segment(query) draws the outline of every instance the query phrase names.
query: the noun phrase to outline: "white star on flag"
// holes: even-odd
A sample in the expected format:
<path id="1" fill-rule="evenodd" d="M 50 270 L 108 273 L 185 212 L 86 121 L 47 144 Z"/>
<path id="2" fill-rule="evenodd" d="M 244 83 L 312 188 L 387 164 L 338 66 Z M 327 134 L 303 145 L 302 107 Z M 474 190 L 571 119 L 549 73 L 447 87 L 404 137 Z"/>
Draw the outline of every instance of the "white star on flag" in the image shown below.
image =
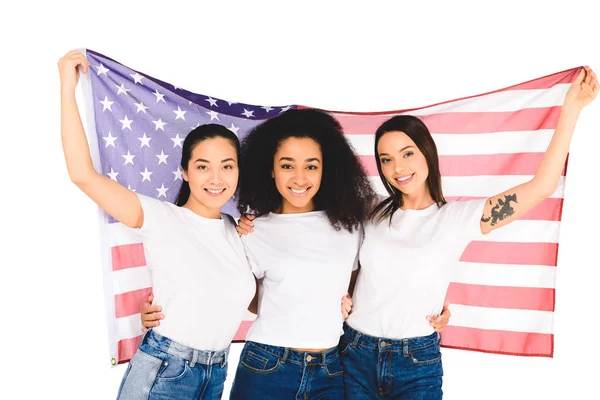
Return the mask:
<path id="1" fill-rule="evenodd" d="M 102 138 L 105 140 L 105 148 L 107 148 L 109 146 L 115 147 L 115 142 L 118 137 L 115 137 L 111 136 L 111 132 L 109 130 L 108 136 Z"/>
<path id="2" fill-rule="evenodd" d="M 145 136 L 147 135 L 145 134 L 147 133 L 143 133 L 143 137 L 139 137 L 137 138 L 141 141 L 141 145 L 140 148 L 146 146 L 149 148 L 150 146 L 150 140 L 153 138 Z"/>
<path id="3" fill-rule="evenodd" d="M 127 128 L 130 130 L 132 130 L 131 127 L 131 123 L 132 125 L 133 120 L 129 120 L 126 114 L 125 117 L 123 120 L 119 120 L 122 124 L 122 129 L 123 131 L 126 127 Z"/>
<path id="4" fill-rule="evenodd" d="M 168 154 L 164 154 L 164 152 L 165 151 L 161 150 L 161 154 L 160 155 L 156 155 L 159 159 L 158 165 L 161 165 L 159 164 L 163 163 L 167 164 L 167 159 L 169 156 Z"/>
<path id="5" fill-rule="evenodd" d="M 144 168 L 146 169 L 142 172 L 139 173 L 143 176 L 142 182 L 147 181 L 145 180 L 151 181 L 150 175 L 151 176 L 153 172 L 147 170 L 147 167 Z"/>
<path id="6" fill-rule="evenodd" d="M 134 165 L 133 161 L 133 157 L 134 159 L 135 155 L 130 154 L 129 150 L 128 150 L 126 155 L 122 155 L 122 156 L 125 160 L 124 165 L 126 165 L 129 163 L 132 165 Z"/>
<path id="7" fill-rule="evenodd" d="M 104 97 L 106 98 L 102 101 L 99 102 L 103 105 L 103 112 L 108 109 L 108 110 L 112 112 L 111 106 L 115 103 L 114 102 L 108 100 L 107 96 Z"/>
<path id="8" fill-rule="evenodd" d="M 163 132 L 164 130 L 164 125 L 166 125 L 166 122 L 163 122 L 160 118 L 156 121 L 152 121 L 155 125 L 155 131 L 158 131 L 156 130 L 161 129 Z"/>
<path id="9" fill-rule="evenodd" d="M 166 197 L 166 193 L 168 189 L 164 187 L 164 184 L 161 184 L 161 187 L 156 189 L 159 192 L 158 197 L 159 199 L 162 196 Z"/>

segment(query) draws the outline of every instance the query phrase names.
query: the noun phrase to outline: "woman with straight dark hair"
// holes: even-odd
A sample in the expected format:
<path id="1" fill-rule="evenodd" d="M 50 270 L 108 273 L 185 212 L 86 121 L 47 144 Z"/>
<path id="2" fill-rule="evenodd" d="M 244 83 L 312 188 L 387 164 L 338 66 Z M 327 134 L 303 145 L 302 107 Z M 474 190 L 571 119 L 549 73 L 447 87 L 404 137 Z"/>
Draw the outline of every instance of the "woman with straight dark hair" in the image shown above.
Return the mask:
<path id="1" fill-rule="evenodd" d="M 423 314 L 435 314 L 441 310 L 453 269 L 469 242 L 518 219 L 555 191 L 565 164 L 572 135 L 581 110 L 596 97 L 599 87 L 595 73 L 586 66 L 568 89 L 554 134 L 533 179 L 488 199 L 446 202 L 443 196 L 437 150 L 431 134 L 423 122 L 416 117 L 404 115 L 391 118 L 380 126 L 375 135 L 375 156 L 380 177 L 390 196 L 373 210 L 369 223 L 365 224 L 365 238 L 360 251 L 361 270 L 353 296 L 353 310 L 346 322 L 339 347 L 345 374 L 345 394 L 347 399 L 442 399 L 442 372 L 439 335 L 421 318 Z"/>
<path id="2" fill-rule="evenodd" d="M 75 93 L 80 71 L 87 74 L 89 67 L 88 59 L 79 51 L 71 51 L 60 59 L 62 141 L 68 171 L 72 181 L 107 213 L 126 226 L 137 230 L 142 237 L 147 265 L 152 274 L 153 294 L 169 314 L 169 319 L 158 328 L 147 331 L 127 368 L 118 395 L 118 399 L 220 399 L 224 386 L 229 346 L 255 292 L 255 283 L 232 217 L 221 213 L 220 209 L 236 191 L 238 178 L 239 140 L 224 126 L 213 124 L 199 126 L 188 134 L 184 142 L 181 162 L 183 182 L 175 205 L 136 193 L 95 171 L 76 102 Z"/>

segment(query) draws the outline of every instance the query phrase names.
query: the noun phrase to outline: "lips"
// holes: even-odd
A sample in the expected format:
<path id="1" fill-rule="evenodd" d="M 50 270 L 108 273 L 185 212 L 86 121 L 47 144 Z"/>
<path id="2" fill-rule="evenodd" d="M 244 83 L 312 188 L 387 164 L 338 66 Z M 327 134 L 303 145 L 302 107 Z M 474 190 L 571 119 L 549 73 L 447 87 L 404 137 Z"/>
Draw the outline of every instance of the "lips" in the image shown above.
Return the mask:
<path id="1" fill-rule="evenodd" d="M 289 187 L 290 192 L 295 196 L 304 196 L 309 191 L 311 187 L 309 187 L 301 189 L 296 189 Z"/>
<path id="2" fill-rule="evenodd" d="M 395 178 L 395 180 L 399 186 L 403 186 L 408 184 L 413 180 L 414 174 L 413 172 L 412 174 L 399 177 Z"/>
<path id="3" fill-rule="evenodd" d="M 204 188 L 204 190 L 211 196 L 215 196 L 213 197 L 219 196 L 224 193 L 226 189 L 225 188 L 219 189 L 212 189 Z"/>

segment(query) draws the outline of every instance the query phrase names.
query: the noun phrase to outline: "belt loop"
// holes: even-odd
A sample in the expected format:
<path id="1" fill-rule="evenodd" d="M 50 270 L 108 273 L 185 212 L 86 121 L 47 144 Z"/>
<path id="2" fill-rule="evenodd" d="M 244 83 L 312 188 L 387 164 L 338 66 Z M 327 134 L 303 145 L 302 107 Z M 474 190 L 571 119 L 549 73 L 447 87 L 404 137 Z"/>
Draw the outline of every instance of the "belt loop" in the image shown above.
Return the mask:
<path id="1" fill-rule="evenodd" d="M 230 347 L 227 347 L 222 353 L 222 360 L 220 364 L 220 365 L 222 369 L 225 365 L 228 359 L 228 355 L 229 353 Z"/>
<path id="2" fill-rule="evenodd" d="M 190 363 L 190 367 L 194 368 L 198 360 L 198 350 L 196 349 L 192 349 L 192 359 Z"/>
<path id="3" fill-rule="evenodd" d="M 281 359 L 282 363 L 285 363 L 288 357 L 288 353 L 289 349 L 286 347 L 285 346 L 283 355 Z"/>
<path id="4" fill-rule="evenodd" d="M 355 349 L 356 348 L 360 339 L 361 335 L 361 333 L 355 330 L 354 341 L 353 339 L 352 345 Z"/>
<path id="5" fill-rule="evenodd" d="M 406 358 L 408 355 L 408 350 L 409 346 L 408 344 L 408 340 L 404 339 L 402 340 L 403 348 L 403 354 Z"/>
<path id="6" fill-rule="evenodd" d="M 322 362 L 321 360 L 322 365 L 326 365 L 327 363 L 327 351 L 325 350 L 324 349 L 321 353 L 322 357 Z"/>

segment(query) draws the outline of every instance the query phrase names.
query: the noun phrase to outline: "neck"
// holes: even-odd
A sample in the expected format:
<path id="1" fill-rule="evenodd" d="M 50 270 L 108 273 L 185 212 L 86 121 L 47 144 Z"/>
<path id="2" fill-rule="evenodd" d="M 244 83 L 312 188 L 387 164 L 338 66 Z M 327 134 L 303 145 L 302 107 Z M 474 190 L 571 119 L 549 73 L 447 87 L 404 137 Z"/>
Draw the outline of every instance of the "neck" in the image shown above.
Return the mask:
<path id="1" fill-rule="evenodd" d="M 404 210 L 410 209 L 413 210 L 419 210 L 424 209 L 430 206 L 435 203 L 428 189 L 425 186 L 423 189 L 410 194 L 402 194 L 403 202 L 401 209 Z"/>
<path id="2" fill-rule="evenodd" d="M 198 215 L 205 218 L 216 219 L 220 219 L 220 208 L 212 208 L 205 205 L 199 202 L 190 194 L 189 200 L 182 206 L 188 209 Z"/>
<path id="3" fill-rule="evenodd" d="M 308 212 L 315 211 L 314 203 L 312 200 L 303 207 L 296 207 L 294 206 L 284 199 L 278 211 L 281 214 L 289 214 L 304 213 Z"/>

